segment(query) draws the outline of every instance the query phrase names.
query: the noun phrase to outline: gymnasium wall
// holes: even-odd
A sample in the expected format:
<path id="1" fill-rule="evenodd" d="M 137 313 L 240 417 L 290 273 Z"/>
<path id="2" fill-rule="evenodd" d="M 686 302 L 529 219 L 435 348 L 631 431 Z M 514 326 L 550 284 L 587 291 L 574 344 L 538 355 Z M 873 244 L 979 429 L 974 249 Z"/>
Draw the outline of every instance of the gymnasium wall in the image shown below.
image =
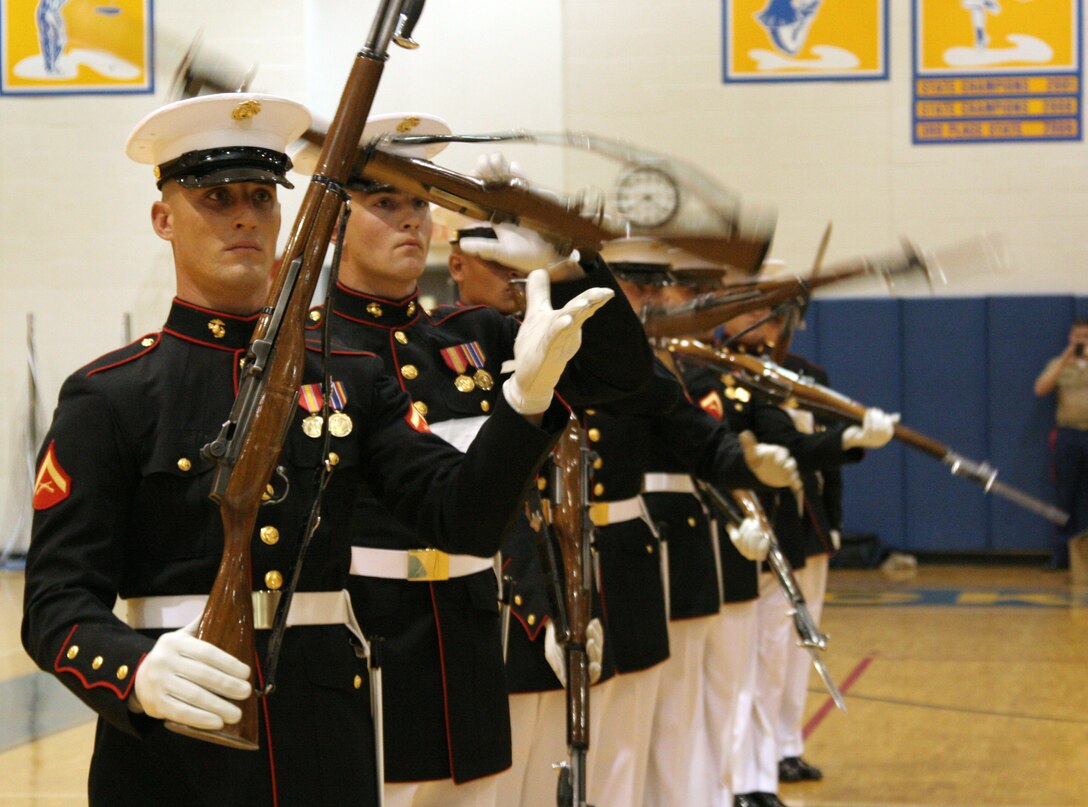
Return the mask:
<path id="1" fill-rule="evenodd" d="M 876 82 L 734 85 L 721 84 L 721 7 L 705 0 L 562 2 L 558 0 L 476 0 L 461 4 L 431 0 L 417 32 L 421 50 L 392 53 L 377 106 L 380 111 L 425 109 L 444 116 L 460 131 L 505 129 L 584 130 L 624 139 L 695 162 L 740 194 L 746 205 L 777 209 L 779 224 L 772 251 L 796 269 L 806 266 L 828 221 L 834 224 L 829 260 L 892 248 L 903 234 L 928 247 L 953 242 L 985 230 L 1002 234 L 1009 256 L 1008 271 L 998 276 L 962 273 L 937 295 L 1087 294 L 1088 256 L 1082 235 L 1088 228 L 1088 157 L 1084 143 L 918 147 L 910 144 L 910 3 L 891 1 L 889 80 Z M 173 292 L 170 252 L 151 230 L 147 213 L 156 194 L 149 169 L 126 160 L 122 145 L 135 122 L 163 102 L 176 62 L 200 27 L 206 47 L 238 65 L 259 64 L 254 89 L 294 96 L 327 115 L 345 77 L 350 57 L 366 35 L 376 3 L 341 0 L 160 0 L 155 4 L 156 94 L 0 98 L 0 375 L 0 522 L 8 526 L 25 510 L 27 495 L 21 448 L 27 420 L 26 316 L 33 313 L 43 429 L 66 374 L 122 342 L 122 319 L 128 313 L 133 337 L 158 328 Z M 549 147 L 509 149 L 529 176 L 566 190 L 595 186 L 607 192 L 614 186 L 618 166 Z M 469 171 L 477 155 L 465 146 L 443 153 L 438 162 Z M 301 192 L 282 194 L 284 222 L 292 222 Z M 853 344 L 841 361 L 863 362 L 866 352 Z M 866 286 L 850 294 L 880 293 Z"/>

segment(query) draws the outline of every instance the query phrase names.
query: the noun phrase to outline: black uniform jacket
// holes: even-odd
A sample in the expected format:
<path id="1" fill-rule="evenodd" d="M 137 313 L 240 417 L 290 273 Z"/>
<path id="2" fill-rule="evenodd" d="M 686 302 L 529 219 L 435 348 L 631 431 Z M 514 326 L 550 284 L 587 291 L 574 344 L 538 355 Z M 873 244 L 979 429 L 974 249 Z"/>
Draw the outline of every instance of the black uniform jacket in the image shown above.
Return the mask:
<path id="1" fill-rule="evenodd" d="M 687 473 L 728 488 L 760 486 L 745 464 L 742 451 L 728 427 L 694 405 L 677 379 L 657 361 L 652 382 L 632 396 L 609 405 L 586 410 L 584 419 L 590 445 L 599 455 L 591 488 L 591 500 L 616 503 L 639 495 L 645 472 L 655 467 L 654 451 L 666 451 L 675 465 Z M 611 642 L 620 673 L 644 670 L 668 658 L 667 626 L 658 537 L 642 519 L 597 527 L 595 543 L 600 570 L 600 585 L 606 624 L 606 644 Z"/>
<path id="2" fill-rule="evenodd" d="M 90 777 L 92 805 L 334 805 L 374 803 L 373 739 L 367 704 L 366 661 L 359 658 L 343 625 L 288 628 L 279 665 L 277 691 L 262 704 L 260 752 L 230 750 L 172 734 L 157 720 L 131 713 L 127 704 L 140 663 L 161 631 L 133 631 L 113 614 L 115 598 L 208 593 L 224 548 L 218 508 L 208 499 L 213 467 L 199 449 L 216 435 L 234 400 L 241 360 L 257 318 L 239 318 L 176 301 L 163 330 L 95 361 L 67 378 L 39 459 L 33 532 L 27 563 L 22 639 L 29 654 L 100 715 Z M 531 476 L 555 437 L 500 404 L 466 457 L 424 430 L 405 396 L 373 356 L 333 360 L 330 370 L 342 389 L 342 411 L 354 424 L 349 436 L 331 438 L 338 460 L 324 500 L 323 521 L 314 538 L 301 575 L 300 591 L 337 591 L 347 586 L 351 504 L 362 481 L 419 534 L 452 551 L 495 552 Z M 252 545 L 253 589 L 275 589 L 290 576 L 323 445 L 303 432 L 301 405 L 289 426 L 280 460 L 291 488 L 274 476 L 274 498 L 287 497 L 260 510 Z M 304 384 L 320 379 L 314 363 L 308 361 Z M 258 648 L 263 650 L 267 632 L 258 630 Z M 561 428 L 566 416 L 545 421 Z"/>
<path id="3" fill-rule="evenodd" d="M 729 422 L 736 431 L 751 430 L 761 442 L 781 445 L 787 448 L 795 459 L 802 477 L 827 468 L 836 468 L 847 462 L 858 462 L 865 453 L 860 449 L 842 450 L 842 425 L 811 435 L 798 431 L 789 415 L 780 408 L 737 384 L 731 376 L 722 376 L 709 369 L 698 370 L 685 366 L 685 376 L 691 396 L 707 411 L 718 413 Z M 761 501 L 773 526 L 783 552 L 794 569 L 803 567 L 806 555 L 805 525 L 797 509 L 795 497 L 789 491 L 761 493 Z"/>
<path id="4" fill-rule="evenodd" d="M 446 581 L 423 583 L 352 575 L 350 586 L 356 613 L 364 633 L 384 638 L 386 777 L 391 783 L 453 778 L 457 783 L 497 773 L 511 765 L 507 691 L 502 657 L 496 577 L 490 570 Z M 413 295 L 398 301 L 358 293 L 341 286 L 335 290 L 331 328 L 336 352 L 369 351 L 379 354 L 436 432 L 462 448 L 498 405 L 502 363 L 512 357 L 518 322 L 487 307 L 447 306 L 428 314 Z M 642 386 L 649 374 L 651 357 L 640 323 L 630 308 L 617 299 L 603 306 L 583 327 L 582 349 L 569 364 L 557 388 L 571 406 L 620 397 Z M 350 542 L 360 547 L 395 548 L 426 546 L 428 538 L 403 527 L 375 497 L 363 495 L 357 501 Z M 583 279 L 552 285 L 552 301 L 556 307 L 594 285 L 619 289 L 606 264 L 593 258 Z M 325 313 L 315 310 L 312 332 L 315 336 Z"/>
<path id="5" fill-rule="evenodd" d="M 806 516 L 804 520 L 804 543 L 806 556 L 830 553 L 834 551 L 830 530 L 842 530 L 842 467 L 831 466 L 815 471 L 809 471 L 803 474 L 806 499 Z M 820 385 L 830 386 L 829 378 L 824 368 L 798 355 L 789 353 L 782 364 L 788 369 L 811 378 Z M 837 423 L 816 418 L 815 425 L 817 430 L 835 429 Z"/>

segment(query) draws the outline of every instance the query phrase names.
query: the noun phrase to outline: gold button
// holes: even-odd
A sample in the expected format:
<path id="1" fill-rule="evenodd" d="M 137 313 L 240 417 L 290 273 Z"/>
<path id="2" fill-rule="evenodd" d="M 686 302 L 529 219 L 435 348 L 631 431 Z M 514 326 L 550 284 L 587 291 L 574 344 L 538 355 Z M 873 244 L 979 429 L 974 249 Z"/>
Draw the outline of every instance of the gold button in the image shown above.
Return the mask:
<path id="1" fill-rule="evenodd" d="M 397 331 L 394 333 L 394 337 L 398 343 L 403 344 L 407 344 L 408 340 L 407 334 L 402 331 Z"/>
<path id="2" fill-rule="evenodd" d="M 92 662 L 92 669 L 97 670 L 101 667 L 104 661 L 103 656 L 96 656 Z"/>
<path id="3" fill-rule="evenodd" d="M 601 496 L 604 492 L 605 488 L 603 483 L 596 483 L 593 488 L 593 492 L 595 496 Z"/>
<path id="4" fill-rule="evenodd" d="M 480 407 L 483 412 L 488 413 L 491 407 L 489 401 L 483 399 L 480 403 Z"/>
<path id="5" fill-rule="evenodd" d="M 121 665 L 116 672 L 116 676 L 119 680 L 123 680 L 127 677 L 129 673 L 129 669 L 127 665 Z"/>
<path id="6" fill-rule="evenodd" d="M 416 311 L 417 306 L 415 302 L 410 302 L 407 307 L 406 311 L 408 316 L 412 316 Z"/>
<path id="7" fill-rule="evenodd" d="M 268 525 L 261 527 L 259 534 L 262 541 L 269 546 L 274 545 L 279 541 L 280 535 L 278 529 L 273 526 Z"/>
<path id="8" fill-rule="evenodd" d="M 427 406 L 424 402 L 420 401 L 413 402 L 413 407 L 420 415 L 426 416 L 429 410 Z"/>
<path id="9" fill-rule="evenodd" d="M 280 589 L 283 583 L 283 578 L 281 573 L 276 570 L 271 570 L 265 574 L 264 579 L 266 586 L 271 590 L 276 590 Z"/>
<path id="10" fill-rule="evenodd" d="M 522 595 L 515 595 L 514 600 L 514 604 L 518 606 L 522 605 L 523 600 L 521 596 Z"/>
<path id="11" fill-rule="evenodd" d="M 76 658 L 79 652 L 79 648 L 77 645 L 73 645 L 67 651 L 66 655 L 69 660 L 72 660 Z"/>
<path id="12" fill-rule="evenodd" d="M 309 319 L 314 322 L 320 321 L 322 317 L 320 310 L 312 310 L 309 314 Z"/>
<path id="13" fill-rule="evenodd" d="M 697 521 L 695 517 L 689 517 L 687 520 L 688 525 L 693 528 L 697 525 Z"/>
<path id="14" fill-rule="evenodd" d="M 340 460 L 339 455 L 335 452 L 330 452 L 328 457 L 328 461 L 331 466 L 336 466 Z"/>
<path id="15" fill-rule="evenodd" d="M 592 465 L 593 469 L 600 469 L 603 465 L 603 458 L 597 457 L 594 461 Z"/>
<path id="16" fill-rule="evenodd" d="M 150 347 L 155 343 L 155 339 L 152 337 L 146 337 L 140 341 L 143 347 Z"/>
<path id="17" fill-rule="evenodd" d="M 538 477 L 537 484 L 538 490 L 543 491 L 547 488 L 547 480 L 543 477 Z"/>
<path id="18" fill-rule="evenodd" d="M 654 549 L 652 544 L 647 544 L 645 548 L 648 554 L 653 554 Z"/>
<path id="19" fill-rule="evenodd" d="M 376 318 L 380 318 L 383 312 L 381 307 L 377 302 L 372 302 L 367 305 L 366 309 L 369 314 Z"/>
<path id="20" fill-rule="evenodd" d="M 591 442 L 599 442 L 601 435 L 600 431 L 596 428 L 592 428 L 588 430 L 587 435 Z"/>
<path id="21" fill-rule="evenodd" d="M 592 416 L 596 414 L 596 410 L 594 409 L 587 409 L 586 411 L 585 409 L 585 414 L 589 416 Z"/>
<path id="22" fill-rule="evenodd" d="M 355 675 L 353 681 L 353 687 L 357 690 L 361 688 L 362 684 L 362 675 Z"/>
<path id="23" fill-rule="evenodd" d="M 419 374 L 419 372 L 416 366 L 408 363 L 401 368 L 401 373 L 403 377 L 409 380 L 417 378 Z"/>
<path id="24" fill-rule="evenodd" d="M 183 457 L 178 459 L 177 466 L 181 471 L 186 472 L 190 470 L 192 466 L 191 462 L 187 457 Z"/>
<path id="25" fill-rule="evenodd" d="M 530 614 L 527 618 L 527 623 L 531 626 L 535 624 L 536 620 L 536 618 L 534 614 Z"/>

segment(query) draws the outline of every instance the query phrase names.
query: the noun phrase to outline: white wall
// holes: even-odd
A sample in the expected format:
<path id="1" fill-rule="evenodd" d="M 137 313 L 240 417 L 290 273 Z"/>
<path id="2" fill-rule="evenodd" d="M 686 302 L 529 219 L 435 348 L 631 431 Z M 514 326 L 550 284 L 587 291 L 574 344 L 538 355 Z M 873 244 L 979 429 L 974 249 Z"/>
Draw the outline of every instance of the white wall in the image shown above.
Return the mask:
<path id="1" fill-rule="evenodd" d="M 827 221 L 835 223 L 828 260 L 891 248 L 903 234 L 931 247 L 990 230 L 1004 234 L 1015 274 L 958 279 L 945 293 L 1088 292 L 1088 147 L 1084 143 L 915 147 L 910 142 L 910 3 L 893 0 L 889 81 L 726 86 L 721 83 L 721 3 L 704 0 L 568 0 L 430 0 L 416 33 L 422 47 L 414 52 L 393 49 L 374 111 L 430 111 L 446 117 L 457 131 L 584 129 L 683 157 L 709 171 L 753 204 L 777 207 L 779 224 L 772 252 L 798 268 L 808 263 Z M 122 145 L 134 123 L 161 103 L 178 57 L 200 25 L 207 50 L 225 53 L 238 64 L 260 64 L 254 88 L 304 99 L 320 114 L 331 114 L 353 56 L 365 39 L 376 3 L 342 0 L 161 0 L 156 5 L 157 95 L 0 99 L 0 378 L 0 550 L 13 517 L 18 431 L 25 419 L 25 313 L 35 313 L 44 409 L 51 412 L 61 380 L 73 369 L 120 344 L 122 315 L 131 312 L 134 336 L 159 327 L 173 291 L 169 250 L 151 232 L 147 213 L 156 193 L 149 170 L 125 159 Z M 571 191 L 590 184 L 608 191 L 616 180 L 617 165 L 549 147 L 504 148 L 536 180 Z M 454 169 L 470 171 L 480 149 L 454 145 L 438 159 Z M 284 194 L 284 222 L 292 222 L 301 193 Z"/>

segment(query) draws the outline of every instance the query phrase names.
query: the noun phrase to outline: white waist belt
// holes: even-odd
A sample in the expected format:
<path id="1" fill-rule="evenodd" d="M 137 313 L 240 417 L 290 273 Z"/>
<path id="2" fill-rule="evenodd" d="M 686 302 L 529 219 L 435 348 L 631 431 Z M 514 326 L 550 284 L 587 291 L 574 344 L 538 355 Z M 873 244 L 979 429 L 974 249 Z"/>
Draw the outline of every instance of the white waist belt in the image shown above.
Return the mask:
<path id="1" fill-rule="evenodd" d="M 134 629 L 180 629 L 202 615 L 208 595 L 169 595 L 126 599 L 122 601 L 126 610 L 125 622 Z M 287 619 L 287 627 L 315 625 L 345 625 L 367 648 L 367 643 L 356 621 L 348 592 L 341 590 L 320 592 L 297 592 L 293 595 Z M 258 630 L 270 630 L 282 592 L 278 591 L 253 591 L 254 627 Z"/>
<path id="2" fill-rule="evenodd" d="M 667 492 L 696 494 L 696 489 L 694 482 L 690 476 L 685 474 L 665 473 L 648 473 L 644 475 L 643 493 L 658 493 Z"/>
<path id="3" fill-rule="evenodd" d="M 595 502 L 590 504 L 590 518 L 594 525 L 600 527 L 638 519 L 645 519 L 644 505 L 640 496 L 636 496 L 628 499 L 609 502 Z"/>
<path id="4" fill-rule="evenodd" d="M 494 557 L 485 558 L 467 555 L 451 555 L 436 549 L 397 550 L 362 547 L 352 547 L 350 574 L 357 576 L 405 580 L 414 582 L 441 581 L 494 569 Z"/>

